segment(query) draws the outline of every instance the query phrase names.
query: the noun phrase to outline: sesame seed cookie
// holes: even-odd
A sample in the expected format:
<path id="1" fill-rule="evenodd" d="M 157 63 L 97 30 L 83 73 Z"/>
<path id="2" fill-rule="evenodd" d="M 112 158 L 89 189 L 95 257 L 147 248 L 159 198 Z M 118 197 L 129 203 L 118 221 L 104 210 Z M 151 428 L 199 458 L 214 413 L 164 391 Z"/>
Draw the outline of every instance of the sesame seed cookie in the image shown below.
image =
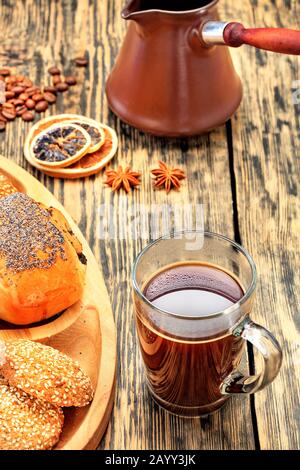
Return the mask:
<path id="1" fill-rule="evenodd" d="M 58 441 L 62 430 L 64 419 L 62 409 L 41 400 L 31 397 L 22 391 L 14 387 L 9 386 L 7 381 L 0 377 L 0 450 L 50 450 Z"/>
<path id="2" fill-rule="evenodd" d="M 27 340 L 7 341 L 5 347 L 4 358 L 0 359 L 0 372 L 8 381 L 10 385 L 18 388 L 32 396 L 48 402 L 56 406 L 68 407 L 73 406 L 80 407 L 85 406 L 93 399 L 93 389 L 90 378 L 83 372 L 78 363 L 74 361 L 69 357 L 53 348 L 39 343 Z"/>

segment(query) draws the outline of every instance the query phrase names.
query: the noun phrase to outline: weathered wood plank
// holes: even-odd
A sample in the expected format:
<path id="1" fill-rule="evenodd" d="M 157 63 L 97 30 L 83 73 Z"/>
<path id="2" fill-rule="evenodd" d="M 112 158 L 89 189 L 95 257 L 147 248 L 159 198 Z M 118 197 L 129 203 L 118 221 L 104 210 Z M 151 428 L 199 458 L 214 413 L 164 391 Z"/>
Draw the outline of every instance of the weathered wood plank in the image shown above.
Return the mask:
<path id="1" fill-rule="evenodd" d="M 106 274 L 111 287 L 119 334 L 120 357 L 119 370 L 119 385 L 113 418 L 106 437 L 102 444 L 102 448 L 231 448 L 253 448 L 253 443 L 249 402 L 240 400 L 235 407 L 231 404 L 218 415 L 205 421 L 183 421 L 165 414 L 150 402 L 145 386 L 143 374 L 132 317 L 132 307 L 130 287 L 131 266 L 134 258 L 140 249 L 145 245 L 147 240 L 132 240 L 128 233 L 124 240 L 112 240 L 108 243 L 99 242 L 100 259 L 105 260 Z M 108 113 L 108 121 L 116 127 L 120 136 L 120 149 L 118 158 L 121 163 L 131 165 L 143 173 L 143 186 L 128 200 L 131 206 L 169 203 L 182 205 L 187 202 L 206 204 L 206 225 L 212 229 L 233 235 L 230 179 L 228 165 L 228 153 L 225 129 L 218 130 L 209 137 L 185 141 L 158 139 L 143 135 L 116 120 Z M 155 166 L 159 157 L 171 164 L 188 167 L 188 181 L 184 183 L 181 193 L 172 193 L 167 199 L 163 192 L 152 191 L 148 169 Z M 101 34 L 106 70 L 100 85 L 103 89 L 107 73 L 112 64 L 122 40 L 125 30 L 125 24 L 119 19 L 123 1 L 109 2 L 106 20 L 107 29 Z M 117 195 L 112 196 L 109 190 L 105 189 L 102 193 L 100 203 L 105 205 L 106 218 L 108 218 L 109 203 L 114 206 L 112 219 L 117 227 L 123 226 L 120 218 L 122 211 L 118 211 L 121 198 Z M 219 210 L 219 194 L 224 195 L 223 211 Z M 107 111 L 105 102 L 104 117 Z"/>
<path id="2" fill-rule="evenodd" d="M 104 92 L 105 79 L 120 47 L 127 24 L 119 19 L 123 1 L 75 1 L 19 0 L 15 2 L 0 1 L 0 36 L 2 47 L 0 58 L 1 65 L 11 65 L 39 81 L 48 80 L 47 68 L 55 62 L 69 73 L 72 69 L 70 62 L 72 58 L 87 51 L 90 59 L 89 70 L 77 70 L 81 86 L 61 98 L 51 112 L 80 112 L 102 120 L 115 127 L 120 137 L 120 147 L 117 157 L 118 163 L 128 164 L 143 172 L 142 188 L 127 198 L 129 208 L 124 207 L 124 195 L 113 195 L 103 184 L 103 174 L 81 181 L 63 182 L 42 176 L 28 166 L 22 155 L 22 144 L 27 126 L 20 121 L 8 125 L 7 133 L 0 136 L 0 151 L 40 178 L 65 206 L 85 234 L 102 268 L 113 305 L 119 336 L 119 361 L 116 404 L 111 423 L 100 448 L 253 449 L 254 443 L 249 398 L 237 398 L 218 414 L 205 420 L 183 420 L 164 414 L 150 401 L 145 388 L 132 317 L 130 278 L 133 259 L 151 236 L 147 227 L 145 238 L 134 239 L 126 230 L 124 239 L 118 238 L 121 230 L 131 222 L 130 210 L 138 205 L 204 203 L 206 228 L 233 236 L 232 196 L 225 127 L 201 138 L 178 141 L 148 137 L 120 123 L 108 110 Z M 297 195 L 299 165 L 294 158 L 299 148 L 299 109 L 284 99 L 291 96 L 291 82 L 298 79 L 298 58 L 282 58 L 244 48 L 234 52 L 237 64 L 242 73 L 246 91 L 243 105 L 233 121 L 233 137 L 239 223 L 243 242 L 257 261 L 261 279 L 254 317 L 274 331 L 285 348 L 285 362 L 282 373 L 273 386 L 255 397 L 260 442 L 263 448 L 299 448 L 299 365 L 293 366 L 295 342 L 299 340 L 296 304 L 298 253 L 299 206 Z M 224 18 L 240 19 L 248 23 L 294 26 L 299 8 L 295 0 L 287 3 L 268 0 L 259 3 L 247 1 L 241 5 L 224 0 L 220 7 Z M 159 158 L 187 169 L 188 180 L 183 182 L 182 191 L 168 195 L 152 189 L 149 173 Z M 116 230 L 117 238 L 100 239 L 98 231 L 101 214 Z M 285 399 L 284 405 L 280 406 L 282 395 Z"/>
<path id="3" fill-rule="evenodd" d="M 299 134 L 299 104 L 293 104 L 293 82 L 299 80 L 299 58 L 283 56 L 254 50 L 246 47 L 237 51 L 235 55 L 243 78 L 245 93 L 243 104 L 233 122 L 234 163 L 237 186 L 238 218 L 242 241 L 249 249 L 257 263 L 259 278 L 258 294 L 253 315 L 254 319 L 268 328 L 275 334 L 283 347 L 284 359 L 282 370 L 272 386 L 254 396 L 261 449 L 300 449 L 300 391 L 299 376 L 300 368 L 299 277 L 299 231 L 300 227 L 299 176 L 300 165 L 299 156 L 300 147 Z M 241 19 L 247 25 L 300 28 L 300 6 L 297 0 L 282 2 L 267 0 L 259 2 L 249 0 L 244 2 L 225 2 L 227 16 Z"/>

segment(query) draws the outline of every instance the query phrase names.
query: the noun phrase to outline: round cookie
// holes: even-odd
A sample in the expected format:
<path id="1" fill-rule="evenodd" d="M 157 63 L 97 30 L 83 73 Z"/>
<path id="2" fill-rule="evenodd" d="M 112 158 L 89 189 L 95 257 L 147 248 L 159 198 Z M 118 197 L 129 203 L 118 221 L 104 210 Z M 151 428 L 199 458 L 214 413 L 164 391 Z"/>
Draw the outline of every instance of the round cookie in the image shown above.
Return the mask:
<path id="1" fill-rule="evenodd" d="M 18 340 L 16 341 L 6 342 L 3 357 L 0 357 L 0 372 L 10 385 L 18 388 L 32 396 L 48 402 L 56 406 L 67 407 L 74 406 L 78 407 L 85 406 L 93 399 L 93 389 L 90 378 L 84 373 L 79 364 L 64 354 L 53 348 L 39 343 L 27 340 Z"/>
<path id="2" fill-rule="evenodd" d="M 9 386 L 7 381 L 0 377 L 0 450 L 50 450 L 58 441 L 62 430 L 64 419 L 63 413 L 61 409 L 41 400 L 31 397 L 22 391 L 14 387 Z"/>

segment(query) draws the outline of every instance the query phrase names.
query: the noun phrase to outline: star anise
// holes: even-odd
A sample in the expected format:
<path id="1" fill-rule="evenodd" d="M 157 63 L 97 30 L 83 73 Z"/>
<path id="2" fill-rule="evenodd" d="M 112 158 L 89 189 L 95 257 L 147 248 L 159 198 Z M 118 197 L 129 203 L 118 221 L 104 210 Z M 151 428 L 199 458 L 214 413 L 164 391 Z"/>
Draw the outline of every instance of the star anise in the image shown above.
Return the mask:
<path id="1" fill-rule="evenodd" d="M 155 181 L 154 186 L 158 188 L 163 186 L 168 194 L 173 186 L 174 187 L 179 190 L 181 185 L 180 180 L 185 179 L 186 175 L 184 171 L 178 168 L 170 168 L 163 162 L 159 160 L 159 168 L 151 170 L 151 172 L 155 177 Z"/>
<path id="2" fill-rule="evenodd" d="M 113 191 L 117 191 L 123 188 L 128 194 L 131 189 L 140 185 L 139 179 L 141 175 L 141 173 L 133 171 L 127 166 L 124 171 L 122 166 L 119 166 L 117 170 L 107 170 L 105 173 L 108 179 L 104 182 L 111 187 Z"/>

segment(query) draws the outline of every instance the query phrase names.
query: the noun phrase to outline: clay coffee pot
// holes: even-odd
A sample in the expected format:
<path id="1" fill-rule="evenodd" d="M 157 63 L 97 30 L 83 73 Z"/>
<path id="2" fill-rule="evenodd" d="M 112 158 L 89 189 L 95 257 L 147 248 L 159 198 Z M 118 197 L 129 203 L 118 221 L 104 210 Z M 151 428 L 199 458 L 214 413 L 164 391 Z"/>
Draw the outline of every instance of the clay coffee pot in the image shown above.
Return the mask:
<path id="1" fill-rule="evenodd" d="M 233 66 L 228 46 L 237 47 L 246 44 L 266 50 L 288 54 L 300 54 L 300 31 L 284 29 L 245 29 L 240 23 L 220 22 L 217 9 L 218 0 L 209 1 L 198 0 L 131 0 L 122 12 L 122 17 L 130 22 L 125 40 L 115 65 L 108 79 L 106 91 L 110 107 L 122 120 L 139 129 L 156 135 L 171 136 L 186 136 L 204 133 L 224 123 L 237 109 L 242 98 L 242 87 L 240 79 Z"/>

